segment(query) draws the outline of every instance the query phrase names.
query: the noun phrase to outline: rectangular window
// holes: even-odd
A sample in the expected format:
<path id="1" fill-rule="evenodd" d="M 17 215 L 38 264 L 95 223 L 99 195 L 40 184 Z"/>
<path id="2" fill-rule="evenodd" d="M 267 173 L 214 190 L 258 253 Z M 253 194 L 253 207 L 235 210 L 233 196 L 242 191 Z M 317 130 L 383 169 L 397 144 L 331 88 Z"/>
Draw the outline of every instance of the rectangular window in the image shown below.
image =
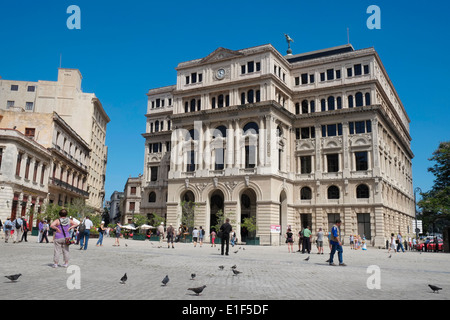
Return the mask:
<path id="1" fill-rule="evenodd" d="M 310 156 L 301 156 L 300 159 L 301 173 L 303 174 L 307 174 L 312 172 L 312 157 Z"/>
<path id="2" fill-rule="evenodd" d="M 15 103 L 15 101 L 7 101 L 7 109 L 12 108 L 14 107 Z"/>
<path id="3" fill-rule="evenodd" d="M 18 85 L 11 85 L 11 91 L 18 91 Z"/>
<path id="4" fill-rule="evenodd" d="M 332 136 L 336 136 L 337 135 L 336 124 L 331 124 L 333 125 L 327 125 L 327 135 L 328 137 Z"/>
<path id="5" fill-rule="evenodd" d="M 356 134 L 366 133 L 365 132 L 365 122 L 363 121 L 359 121 L 355 122 L 355 130 Z"/>
<path id="6" fill-rule="evenodd" d="M 327 72 L 327 80 L 334 80 L 334 69 L 328 69 Z"/>
<path id="7" fill-rule="evenodd" d="M 254 61 L 249 61 L 247 64 L 247 72 L 250 73 L 254 72 Z"/>
<path id="8" fill-rule="evenodd" d="M 309 77 L 309 83 L 314 83 L 315 81 L 315 75 L 313 74 L 312 73 Z"/>
<path id="9" fill-rule="evenodd" d="M 306 74 L 303 74 L 301 75 L 302 85 L 308 84 L 308 74 L 304 73 Z"/>
<path id="10" fill-rule="evenodd" d="M 339 155 L 337 154 L 328 154 L 327 157 L 327 171 L 330 172 L 338 172 L 339 170 Z"/>
<path id="11" fill-rule="evenodd" d="M 161 99 L 156 99 L 156 108 L 159 108 L 161 105 Z"/>
<path id="12" fill-rule="evenodd" d="M 38 170 L 39 162 L 35 162 L 34 169 L 33 178 L 33 182 L 38 182 L 36 181 L 37 177 L 37 174 Z"/>
<path id="13" fill-rule="evenodd" d="M 158 175 L 158 167 L 154 166 L 150 168 L 151 172 L 151 181 L 157 181 Z"/>
<path id="14" fill-rule="evenodd" d="M 3 152 L 3 148 L 0 148 L 0 168 L 1 170 L 2 160 Z"/>
<path id="15" fill-rule="evenodd" d="M 197 81 L 197 73 L 192 73 L 191 76 L 191 83 L 196 83 Z"/>
<path id="16" fill-rule="evenodd" d="M 28 92 L 35 92 L 35 86 L 28 86 L 27 89 Z"/>
<path id="17" fill-rule="evenodd" d="M 297 87 L 300 83 L 300 77 L 295 77 L 295 84 Z"/>
<path id="18" fill-rule="evenodd" d="M 35 128 L 25 128 L 25 136 L 33 138 L 35 137 Z"/>
<path id="19" fill-rule="evenodd" d="M 320 73 L 320 80 L 321 82 L 325 81 L 325 73 Z"/>
<path id="20" fill-rule="evenodd" d="M 358 64 L 354 65 L 354 72 L 355 76 L 358 76 L 362 74 L 362 68 L 361 64 Z"/>
<path id="21" fill-rule="evenodd" d="M 200 74 L 202 73 L 198 74 L 198 82 L 202 82 L 202 74 Z"/>
<path id="22" fill-rule="evenodd" d="M 370 73 L 369 69 L 369 65 L 364 65 L 364 73 L 365 75 Z"/>
<path id="23" fill-rule="evenodd" d="M 301 135 L 301 129 L 300 128 L 296 128 L 296 132 L 295 130 L 296 134 L 296 138 L 297 140 L 300 139 Z"/>
<path id="24" fill-rule="evenodd" d="M 18 153 L 16 167 L 16 176 L 20 176 L 20 172 L 22 159 L 23 154 L 22 153 Z"/>
<path id="25" fill-rule="evenodd" d="M 190 77 L 188 76 L 186 76 L 185 80 L 186 78 L 186 84 L 189 84 L 190 82 Z"/>
<path id="26" fill-rule="evenodd" d="M 130 194 L 132 195 L 136 195 L 136 187 L 130 187 Z"/>
<path id="27" fill-rule="evenodd" d="M 29 172 L 30 168 L 31 160 L 28 156 L 26 162 L 25 175 L 25 179 L 28 179 L 29 177 Z"/>
<path id="28" fill-rule="evenodd" d="M 41 185 L 44 184 L 44 178 L 46 167 L 46 165 L 42 165 L 41 173 L 40 182 Z"/>
<path id="29" fill-rule="evenodd" d="M 341 79 L 341 70 L 336 70 L 336 79 Z"/>
<path id="30" fill-rule="evenodd" d="M 225 149 L 221 148 L 217 148 L 219 149 L 215 149 L 215 170 L 223 170 L 224 168 L 224 157 Z"/>
<path id="31" fill-rule="evenodd" d="M 310 128 L 308 127 L 304 128 L 301 128 L 301 139 L 309 139 L 310 137 Z"/>
<path id="32" fill-rule="evenodd" d="M 245 146 L 245 168 L 255 168 L 256 160 L 256 147 L 252 145 L 248 145 L 250 146 Z"/>
<path id="33" fill-rule="evenodd" d="M 371 126 L 371 122 L 372 121 L 368 120 L 366 122 L 366 131 L 367 133 L 371 133 L 372 131 Z"/>
<path id="34" fill-rule="evenodd" d="M 241 65 L 241 74 L 245 74 L 246 72 L 246 66 L 245 65 Z"/>
<path id="35" fill-rule="evenodd" d="M 353 76 L 352 72 L 353 72 L 352 68 L 347 68 L 347 77 L 352 77 Z"/>
<path id="36" fill-rule="evenodd" d="M 256 62 L 256 70 L 257 72 L 261 70 L 261 63 L 260 62 Z"/>
<path id="37" fill-rule="evenodd" d="M 363 171 L 368 170 L 368 152 L 366 151 L 364 152 L 355 152 L 355 158 L 356 170 L 359 171 Z"/>
<path id="38" fill-rule="evenodd" d="M 129 210 L 131 211 L 135 210 L 135 202 L 130 202 L 129 205 Z"/>

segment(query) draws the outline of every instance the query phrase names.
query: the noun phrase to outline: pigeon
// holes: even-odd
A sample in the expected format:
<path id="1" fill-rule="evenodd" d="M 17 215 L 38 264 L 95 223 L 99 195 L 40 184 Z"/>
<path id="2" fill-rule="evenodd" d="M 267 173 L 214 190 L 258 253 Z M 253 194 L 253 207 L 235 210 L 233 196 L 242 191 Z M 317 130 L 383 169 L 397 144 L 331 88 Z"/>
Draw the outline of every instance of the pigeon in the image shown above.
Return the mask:
<path id="1" fill-rule="evenodd" d="M 18 279 L 21 275 L 22 274 L 16 274 L 14 275 L 4 276 L 13 282 L 17 281 Z"/>
<path id="2" fill-rule="evenodd" d="M 169 278 L 167 274 L 164 279 L 163 278 L 162 282 L 165 287 L 169 281 Z"/>
<path id="3" fill-rule="evenodd" d="M 223 270 L 224 268 L 224 266 L 222 265 L 218 267 L 220 268 L 218 269 Z"/>
<path id="4" fill-rule="evenodd" d="M 303 260 L 305 261 L 309 261 L 310 257 L 309 255 L 306 259 Z"/>
<path id="5" fill-rule="evenodd" d="M 203 286 L 195 288 L 189 288 L 186 290 L 190 290 L 194 292 L 194 294 L 195 292 L 197 296 L 200 295 L 200 294 L 204 289 L 206 286 L 207 285 L 203 285 Z"/>
<path id="6" fill-rule="evenodd" d="M 121 279 L 121 283 L 124 284 L 125 284 L 125 283 L 127 280 L 127 274 L 125 273 L 123 277 Z"/>
<path id="7" fill-rule="evenodd" d="M 236 269 L 236 267 L 238 266 L 234 265 L 230 268 L 232 269 Z"/>
<path id="8" fill-rule="evenodd" d="M 235 255 L 236 254 L 240 251 L 236 250 L 238 251 L 234 251 Z"/>
<path id="9" fill-rule="evenodd" d="M 241 247 L 238 248 L 241 249 Z"/>
<path id="10" fill-rule="evenodd" d="M 242 249 L 245 250 L 245 247 Z"/>
<path id="11" fill-rule="evenodd" d="M 392 254 L 390 254 L 388 258 L 391 258 L 392 256 Z"/>
<path id="12" fill-rule="evenodd" d="M 129 247 L 128 246 L 125 242 L 125 247 Z"/>
<path id="13" fill-rule="evenodd" d="M 235 269 L 233 269 L 234 276 L 235 275 L 239 275 L 237 274 L 243 273 Z"/>
<path id="14" fill-rule="evenodd" d="M 438 293 L 440 292 L 438 291 L 443 289 L 442 288 L 432 285 L 429 284 L 428 286 L 433 290 L 433 293 L 437 292 Z"/>
<path id="15" fill-rule="evenodd" d="M 194 280 L 196 276 L 195 272 L 194 274 L 193 272 L 191 275 L 191 280 Z"/>

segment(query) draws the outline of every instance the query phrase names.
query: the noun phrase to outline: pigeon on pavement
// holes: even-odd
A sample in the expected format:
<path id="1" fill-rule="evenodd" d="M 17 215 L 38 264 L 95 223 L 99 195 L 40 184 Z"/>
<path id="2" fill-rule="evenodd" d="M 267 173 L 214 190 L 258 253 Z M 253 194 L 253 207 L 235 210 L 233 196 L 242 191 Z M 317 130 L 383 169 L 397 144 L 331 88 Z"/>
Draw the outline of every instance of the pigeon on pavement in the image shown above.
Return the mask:
<path id="1" fill-rule="evenodd" d="M 165 287 L 169 281 L 169 278 L 167 274 L 164 279 L 163 278 L 162 282 Z"/>
<path id="2" fill-rule="evenodd" d="M 220 268 L 218 269 L 223 270 L 224 268 L 224 266 L 222 265 L 218 267 Z"/>
<path id="3" fill-rule="evenodd" d="M 437 292 L 438 293 L 440 292 L 438 291 L 443 289 L 442 288 L 432 285 L 429 284 L 428 286 L 433 290 L 433 293 Z"/>
<path id="4" fill-rule="evenodd" d="M 16 274 L 14 275 L 4 276 L 13 282 L 17 281 L 18 279 L 22 274 Z"/>
<path id="5" fill-rule="evenodd" d="M 196 276 L 195 272 L 194 274 L 193 272 L 191 275 L 191 280 L 194 280 Z"/>
<path id="6" fill-rule="evenodd" d="M 123 277 L 121 279 L 121 283 L 124 284 L 125 284 L 125 283 L 127 280 L 127 274 L 125 273 Z"/>
<path id="7" fill-rule="evenodd" d="M 201 294 L 200 293 L 204 290 L 205 287 L 206 289 L 206 285 L 203 285 L 203 286 L 195 288 L 189 288 L 186 290 L 190 290 L 194 292 L 194 294 L 195 292 L 197 296 Z"/>
<path id="8" fill-rule="evenodd" d="M 236 269 L 236 265 L 234 265 L 230 268 L 235 269 Z"/>
<path id="9" fill-rule="evenodd" d="M 303 260 L 305 261 L 309 261 L 310 257 L 309 255 L 306 259 Z"/>
<path id="10" fill-rule="evenodd" d="M 234 275 L 239 275 L 237 274 L 243 273 L 235 269 L 231 270 L 233 271 Z"/>

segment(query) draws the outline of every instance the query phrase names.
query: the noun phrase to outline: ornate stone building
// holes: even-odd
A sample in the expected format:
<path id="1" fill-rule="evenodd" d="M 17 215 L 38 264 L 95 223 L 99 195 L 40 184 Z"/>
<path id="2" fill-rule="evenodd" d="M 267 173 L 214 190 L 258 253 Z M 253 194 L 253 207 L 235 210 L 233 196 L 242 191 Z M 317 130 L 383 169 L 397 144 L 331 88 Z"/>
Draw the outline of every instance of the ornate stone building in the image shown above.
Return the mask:
<path id="1" fill-rule="evenodd" d="M 302 227 L 311 226 L 314 234 L 320 227 L 328 231 L 338 217 L 343 221 L 341 228 L 345 242 L 350 234 L 364 235 L 372 245 L 383 246 L 391 232 L 409 234 L 414 211 L 409 124 L 410 120 L 376 51 L 372 48 L 357 50 L 348 45 L 295 55 L 283 56 L 270 44 L 235 51 L 219 48 L 204 58 L 180 63 L 177 68 L 177 83 L 173 86 L 149 90 L 148 97 L 146 148 L 141 213 L 159 212 L 166 216 L 167 223 L 180 224 L 182 212 L 181 200 L 196 201 L 195 226 L 210 228 L 215 222 L 217 210 L 221 210 L 232 219 L 239 239 L 255 236 L 265 245 L 279 245 L 288 225 L 297 233 Z M 256 217 L 257 234 L 248 234 L 239 226 L 245 217 Z M 280 225 L 281 233 L 273 232 Z"/>

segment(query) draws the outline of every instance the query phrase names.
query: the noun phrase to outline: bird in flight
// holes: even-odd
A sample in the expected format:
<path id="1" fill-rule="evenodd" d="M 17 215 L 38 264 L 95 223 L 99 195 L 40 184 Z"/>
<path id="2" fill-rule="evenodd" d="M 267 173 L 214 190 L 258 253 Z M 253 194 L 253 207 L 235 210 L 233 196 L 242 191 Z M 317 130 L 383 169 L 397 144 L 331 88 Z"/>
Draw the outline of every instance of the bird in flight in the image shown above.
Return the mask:
<path id="1" fill-rule="evenodd" d="M 167 274 L 164 279 L 163 278 L 162 282 L 165 287 L 169 281 L 169 278 Z"/>
<path id="2" fill-rule="evenodd" d="M 203 285 L 203 286 L 195 288 L 189 288 L 186 290 L 190 290 L 194 292 L 194 294 L 195 292 L 197 296 L 201 294 L 200 293 L 204 290 L 205 287 L 206 289 L 206 285 Z"/>
<path id="3" fill-rule="evenodd" d="M 4 276 L 10 280 L 12 281 L 10 282 L 16 282 L 18 279 L 22 274 L 16 274 L 14 275 Z"/>
<path id="4" fill-rule="evenodd" d="M 125 273 L 123 277 L 120 279 L 122 284 L 126 284 L 125 283 L 127 280 L 127 274 Z"/>

